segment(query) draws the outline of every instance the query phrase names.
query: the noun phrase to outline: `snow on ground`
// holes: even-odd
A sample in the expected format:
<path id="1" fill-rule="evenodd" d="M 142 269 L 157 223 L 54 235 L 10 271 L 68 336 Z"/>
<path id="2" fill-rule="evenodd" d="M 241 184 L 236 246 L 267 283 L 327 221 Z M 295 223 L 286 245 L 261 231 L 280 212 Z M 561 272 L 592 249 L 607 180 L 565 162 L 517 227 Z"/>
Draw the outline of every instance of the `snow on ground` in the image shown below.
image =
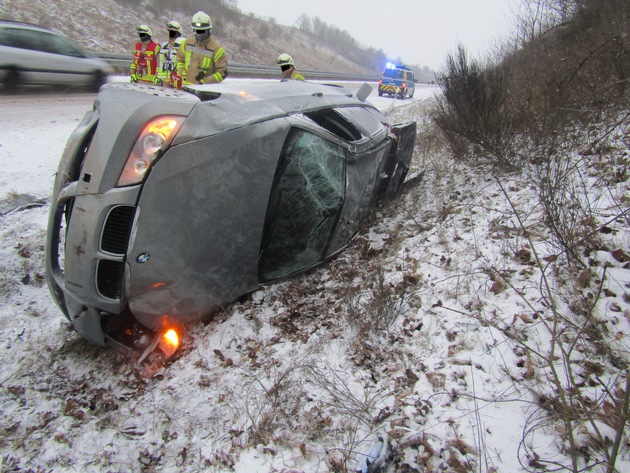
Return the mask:
<path id="1" fill-rule="evenodd" d="M 529 181 L 523 176 L 510 176 L 499 182 L 479 171 L 455 166 L 445 155 L 414 165 L 427 171 L 422 181 L 406 190 L 396 202 L 378 211 L 374 220 L 336 260 L 304 276 L 260 289 L 208 322 L 189 326 L 184 347 L 168 363 L 156 355 L 138 364 L 137 357 L 89 346 L 73 330 L 53 302 L 44 281 L 43 252 L 48 206 L 37 203 L 9 211 L 22 193 L 46 200 L 67 138 L 90 106 L 93 94 L 71 94 L 1 97 L 0 132 L 0 251 L 0 471 L 165 472 L 195 471 L 251 473 L 361 471 L 361 454 L 374 445 L 379 435 L 393 444 L 400 472 L 439 471 L 517 472 L 536 467 L 537 458 L 567 463 L 557 426 L 546 424 L 531 391 L 550 391 L 547 367 L 533 365 L 526 346 L 544 353 L 550 344 L 544 321 L 549 309 L 541 303 L 540 274 L 532 261 L 534 248 L 541 258 L 553 255 Z M 609 261 L 610 293 L 602 302 L 602 319 L 627 355 L 629 271 L 605 250 L 599 255 Z M 426 104 L 435 89 L 420 87 L 413 102 L 373 96 L 369 99 L 397 121 L 417 120 L 421 129 L 426 123 Z M 627 225 L 614 223 L 608 247 L 628 251 L 630 239 Z M 522 216 L 531 239 L 522 234 L 502 187 Z M 623 448 L 617 471 L 630 471 L 629 451 Z M 520 333 L 527 342 L 520 346 L 505 334 Z M 627 183 L 619 182 L 611 190 L 627 196 Z M 507 274 L 514 291 L 499 283 L 498 274 Z"/>

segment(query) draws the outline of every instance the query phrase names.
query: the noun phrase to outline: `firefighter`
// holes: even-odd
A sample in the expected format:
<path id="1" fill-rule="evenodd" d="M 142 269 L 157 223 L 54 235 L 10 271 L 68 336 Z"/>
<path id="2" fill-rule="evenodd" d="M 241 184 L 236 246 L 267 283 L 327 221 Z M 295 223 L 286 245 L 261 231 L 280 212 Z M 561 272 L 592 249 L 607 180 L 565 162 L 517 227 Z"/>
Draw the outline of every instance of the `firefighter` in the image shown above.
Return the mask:
<path id="1" fill-rule="evenodd" d="M 173 86 L 180 89 L 182 85 L 189 84 L 220 83 L 228 74 L 228 63 L 225 51 L 211 36 L 212 24 L 210 16 L 200 10 L 192 17 L 191 24 L 194 31 L 194 35 L 184 40 L 177 52 L 177 72 L 173 77 Z"/>
<path id="2" fill-rule="evenodd" d="M 184 40 L 182 36 L 182 27 L 180 23 L 176 21 L 170 21 L 167 25 L 167 30 L 170 38 L 162 44 L 160 51 L 160 66 L 158 74 L 161 85 L 171 85 L 171 76 L 176 70 L 175 64 L 176 62 L 177 51 Z"/>
<path id="3" fill-rule="evenodd" d="M 278 57 L 277 62 L 281 69 L 282 73 L 282 78 L 285 79 L 300 80 L 304 81 L 305 79 L 301 73 L 295 69 L 294 64 L 293 58 L 287 53 L 283 53 Z"/>
<path id="4" fill-rule="evenodd" d="M 140 40 L 136 43 L 130 69 L 130 78 L 131 82 L 140 82 L 157 84 L 160 81 L 156 75 L 158 67 L 158 63 L 160 48 L 159 44 L 152 40 L 152 33 L 150 28 L 146 25 L 141 25 L 136 28 Z"/>

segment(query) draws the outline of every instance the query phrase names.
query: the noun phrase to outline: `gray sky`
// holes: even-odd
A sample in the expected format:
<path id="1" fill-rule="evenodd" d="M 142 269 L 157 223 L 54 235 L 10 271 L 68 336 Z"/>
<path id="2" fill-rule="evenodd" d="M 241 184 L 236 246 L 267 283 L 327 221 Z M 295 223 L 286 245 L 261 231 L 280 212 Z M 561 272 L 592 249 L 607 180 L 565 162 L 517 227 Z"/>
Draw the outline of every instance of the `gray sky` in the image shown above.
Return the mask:
<path id="1" fill-rule="evenodd" d="M 245 13 L 251 12 L 262 17 L 274 17 L 279 24 L 294 26 L 297 18 L 304 12 L 311 17 L 316 16 L 328 24 L 346 31 L 362 45 L 381 49 L 393 59 L 399 57 L 409 64 L 426 65 L 437 71 L 443 64 L 446 54 L 455 50 L 458 42 L 463 44 L 472 56 L 479 58 L 489 49 L 497 38 L 505 37 L 513 23 L 513 11 L 520 0 L 291 0 L 284 2 L 276 0 L 238 0 L 238 8 Z"/>

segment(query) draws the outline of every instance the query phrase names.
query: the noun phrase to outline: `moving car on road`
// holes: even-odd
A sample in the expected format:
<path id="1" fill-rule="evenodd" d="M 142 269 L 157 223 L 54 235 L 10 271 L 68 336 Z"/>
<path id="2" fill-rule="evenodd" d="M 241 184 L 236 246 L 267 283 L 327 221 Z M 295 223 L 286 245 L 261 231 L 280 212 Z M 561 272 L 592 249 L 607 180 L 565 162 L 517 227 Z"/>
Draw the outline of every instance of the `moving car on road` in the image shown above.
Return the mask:
<path id="1" fill-rule="evenodd" d="M 55 301 L 77 330 L 90 341 L 107 347 L 116 337 L 117 328 L 124 326 L 161 331 L 207 317 L 221 307 L 266 284 L 287 278 L 316 267 L 345 249 L 374 205 L 394 197 L 400 191 L 411 161 L 415 139 L 415 121 L 393 126 L 375 107 L 363 101 L 365 88 L 355 96 L 344 88 L 299 81 L 279 82 L 253 81 L 246 85 L 230 83 L 191 86 L 177 90 L 142 84 L 114 83 L 103 87 L 93 106 L 70 138 L 58 169 L 51 205 L 47 239 L 46 278 Z"/>
<path id="2" fill-rule="evenodd" d="M 4 20 L 0 20 L 0 88 L 7 92 L 14 92 L 25 85 L 54 85 L 77 86 L 96 91 L 106 82 L 108 76 L 114 72 L 112 67 L 104 61 L 90 56 L 64 35 L 40 26 Z"/>

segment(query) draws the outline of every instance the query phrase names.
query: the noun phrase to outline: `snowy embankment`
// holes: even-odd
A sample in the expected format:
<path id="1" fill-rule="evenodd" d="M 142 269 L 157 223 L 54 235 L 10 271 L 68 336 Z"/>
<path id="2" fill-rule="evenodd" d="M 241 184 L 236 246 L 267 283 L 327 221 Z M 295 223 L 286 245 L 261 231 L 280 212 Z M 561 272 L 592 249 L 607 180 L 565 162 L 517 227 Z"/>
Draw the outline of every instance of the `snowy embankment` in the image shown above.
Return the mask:
<path id="1" fill-rule="evenodd" d="M 73 331 L 51 299 L 44 280 L 43 253 L 48 206 L 36 204 L 0 214 L 0 409 L 0 471 L 126 471 L 295 472 L 362 471 L 361 454 L 373 446 L 378 436 L 391 442 L 398 471 L 524 471 L 523 466 L 534 469 L 540 459 L 568 464 L 559 427 L 545 423 L 535 392 L 552 394 L 549 368 L 532 361 L 551 346 L 550 317 L 536 260 L 556 256 L 528 178 L 510 175 L 499 182 L 480 171 L 457 166 L 446 156 L 432 154 L 421 141 L 415 166 L 425 171 L 424 179 L 405 191 L 397 201 L 380 211 L 347 251 L 323 267 L 304 276 L 256 291 L 245 301 L 231 305 L 208 322 L 190 325 L 184 347 L 168 362 L 156 356 L 137 364 L 137 356 L 90 347 Z M 1 97 L 0 132 L 0 209 L 9 209 L 19 193 L 46 200 L 65 141 L 91 104 L 93 95 L 72 94 L 36 97 Z M 593 255 L 608 271 L 598 309 L 600 320 L 627 356 L 630 275 L 622 256 L 630 247 L 628 221 L 610 221 L 606 247 Z M 403 102 L 373 96 L 373 102 L 397 121 L 417 120 L 421 133 L 427 126 L 426 101 Z M 624 202 L 628 184 L 621 180 L 599 195 L 598 208 L 614 214 L 613 202 Z M 593 358 L 599 378 L 611 379 L 609 367 Z M 630 469 L 627 449 L 623 451 L 617 470 Z M 582 435 L 588 446 L 591 428 L 587 424 Z M 588 383 L 594 374 L 580 372 Z M 558 300 L 564 308 L 572 301 Z"/>

